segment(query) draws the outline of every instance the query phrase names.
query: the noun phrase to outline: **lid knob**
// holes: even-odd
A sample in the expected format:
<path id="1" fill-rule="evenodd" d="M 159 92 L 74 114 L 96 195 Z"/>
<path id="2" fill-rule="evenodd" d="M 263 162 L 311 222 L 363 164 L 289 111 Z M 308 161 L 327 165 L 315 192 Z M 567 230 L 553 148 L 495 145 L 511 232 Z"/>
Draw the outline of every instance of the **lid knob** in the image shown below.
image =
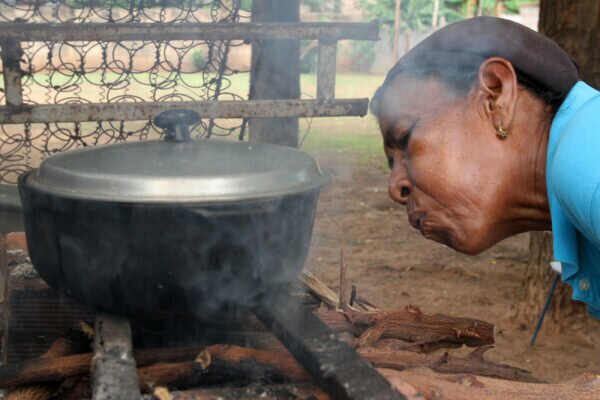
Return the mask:
<path id="1" fill-rule="evenodd" d="M 155 125 L 165 130 L 165 140 L 175 142 L 192 140 L 191 139 L 188 127 L 201 121 L 198 113 L 192 110 L 184 109 L 172 109 L 160 113 L 155 117 L 154 122 Z"/>

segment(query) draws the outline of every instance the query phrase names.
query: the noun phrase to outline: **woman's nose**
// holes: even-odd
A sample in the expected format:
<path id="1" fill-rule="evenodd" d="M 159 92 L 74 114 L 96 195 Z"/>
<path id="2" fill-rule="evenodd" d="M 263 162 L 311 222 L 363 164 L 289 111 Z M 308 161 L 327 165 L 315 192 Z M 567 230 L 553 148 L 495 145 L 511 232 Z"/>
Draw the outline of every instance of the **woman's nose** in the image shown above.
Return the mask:
<path id="1" fill-rule="evenodd" d="M 389 188 L 388 188 L 390 197 L 395 201 L 405 206 L 412 191 L 412 185 L 408 177 L 407 171 L 403 167 L 395 165 L 390 174 L 389 183 Z"/>

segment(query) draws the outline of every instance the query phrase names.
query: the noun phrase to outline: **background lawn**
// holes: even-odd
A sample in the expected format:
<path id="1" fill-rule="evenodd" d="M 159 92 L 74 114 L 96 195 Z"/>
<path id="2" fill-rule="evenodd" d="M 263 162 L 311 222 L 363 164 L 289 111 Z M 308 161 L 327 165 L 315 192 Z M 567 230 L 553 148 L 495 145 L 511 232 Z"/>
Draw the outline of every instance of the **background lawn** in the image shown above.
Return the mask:
<path id="1" fill-rule="evenodd" d="M 322 151 L 329 151 L 342 152 L 354 157 L 359 162 L 377 160 L 383 169 L 387 169 L 382 149 L 382 143 L 376 121 L 372 114 L 362 117 L 341 117 L 304 119 L 300 120 L 300 133 L 301 147 L 309 152 Z M 384 81 L 384 76 L 360 74 L 338 74 L 336 81 L 336 98 L 371 98 L 376 89 Z M 301 87 L 304 98 L 309 93 L 312 98 L 316 92 L 316 77 L 312 75 L 303 75 L 301 81 Z"/>

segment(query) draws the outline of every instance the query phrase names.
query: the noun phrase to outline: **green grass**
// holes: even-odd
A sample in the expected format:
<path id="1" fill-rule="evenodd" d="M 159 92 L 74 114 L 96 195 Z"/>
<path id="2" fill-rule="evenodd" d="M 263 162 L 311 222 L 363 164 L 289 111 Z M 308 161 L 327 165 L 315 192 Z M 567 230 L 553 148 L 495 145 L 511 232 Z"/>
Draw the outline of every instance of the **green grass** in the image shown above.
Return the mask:
<path id="1" fill-rule="evenodd" d="M 305 136 L 308 128 L 308 133 L 301 147 L 310 152 L 318 151 L 337 152 L 343 152 L 352 156 L 359 162 L 363 162 L 376 160 L 377 164 L 387 171 L 386 163 L 382 148 L 382 142 L 375 118 L 371 114 L 364 117 L 345 117 L 315 118 L 310 121 L 300 120 L 300 137 Z M 383 80 L 383 76 L 360 74 L 338 74 L 336 78 L 336 98 L 371 98 L 373 93 Z M 302 75 L 301 86 L 303 91 L 316 90 L 316 79 L 314 75 Z"/>
<path id="2" fill-rule="evenodd" d="M 379 153 L 383 153 L 381 139 L 378 135 L 364 134 L 342 135 L 332 135 L 309 133 L 306 139 L 303 143 L 302 148 L 308 151 L 315 151 L 350 152 L 367 156 Z"/>
<path id="3" fill-rule="evenodd" d="M 338 74 L 336 77 L 336 98 L 371 98 L 378 86 L 384 81 L 384 75 L 375 75 L 352 73 L 346 74 Z M 312 74 L 303 74 L 301 77 L 301 91 L 304 96 L 310 98 L 316 96 L 316 75 Z"/>

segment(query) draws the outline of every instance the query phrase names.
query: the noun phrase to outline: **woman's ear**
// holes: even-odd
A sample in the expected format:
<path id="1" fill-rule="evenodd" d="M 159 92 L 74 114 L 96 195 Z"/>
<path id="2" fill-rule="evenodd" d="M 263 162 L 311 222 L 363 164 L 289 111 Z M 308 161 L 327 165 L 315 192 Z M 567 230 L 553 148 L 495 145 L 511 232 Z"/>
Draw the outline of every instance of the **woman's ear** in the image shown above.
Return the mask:
<path id="1" fill-rule="evenodd" d="M 492 57 L 483 62 L 479 69 L 476 90 L 477 88 L 477 97 L 478 107 L 485 117 L 489 118 L 495 129 L 501 128 L 509 129 L 513 119 L 517 100 L 518 90 L 517 75 L 512 65 L 508 60 L 498 57 Z"/>

